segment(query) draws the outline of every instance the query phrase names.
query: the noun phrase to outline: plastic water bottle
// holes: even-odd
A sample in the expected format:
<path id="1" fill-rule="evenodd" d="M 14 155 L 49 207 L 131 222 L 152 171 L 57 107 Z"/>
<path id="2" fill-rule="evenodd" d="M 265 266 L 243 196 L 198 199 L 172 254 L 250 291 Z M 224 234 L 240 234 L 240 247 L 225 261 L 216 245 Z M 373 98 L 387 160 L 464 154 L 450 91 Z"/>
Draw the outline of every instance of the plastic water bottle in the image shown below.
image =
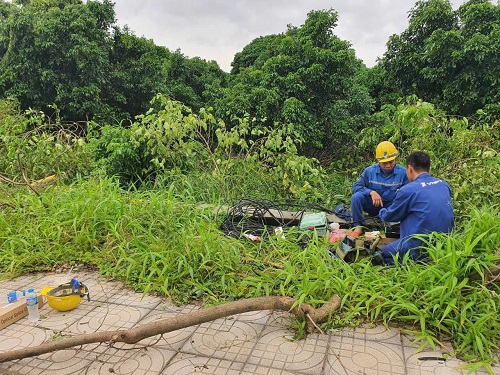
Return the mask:
<path id="1" fill-rule="evenodd" d="M 24 297 L 25 297 L 25 291 L 10 291 L 2 298 L 1 302 L 6 303 L 12 303 Z"/>
<path id="2" fill-rule="evenodd" d="M 330 239 L 328 239 L 330 243 L 335 243 L 338 241 L 343 239 L 346 235 L 347 230 L 345 229 L 340 229 L 340 224 L 336 222 L 332 222 L 329 226 L 330 231 L 329 238 Z"/>
<path id="3" fill-rule="evenodd" d="M 336 222 L 332 222 L 329 226 L 330 231 L 332 232 L 336 231 L 340 229 L 340 224 Z"/>
<path id="4" fill-rule="evenodd" d="M 29 288 L 26 295 L 26 301 L 28 312 L 28 320 L 31 322 L 35 322 L 39 320 L 40 316 L 39 317 L 38 302 L 38 297 L 33 288 Z"/>

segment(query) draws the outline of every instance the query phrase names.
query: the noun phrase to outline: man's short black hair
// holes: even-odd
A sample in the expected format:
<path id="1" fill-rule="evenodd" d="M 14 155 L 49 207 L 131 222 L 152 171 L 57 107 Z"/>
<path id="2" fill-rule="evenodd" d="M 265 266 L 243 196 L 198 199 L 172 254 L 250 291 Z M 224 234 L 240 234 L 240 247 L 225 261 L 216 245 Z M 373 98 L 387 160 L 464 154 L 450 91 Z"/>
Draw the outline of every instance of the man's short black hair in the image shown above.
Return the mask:
<path id="1" fill-rule="evenodd" d="M 415 171 L 420 172 L 429 172 L 430 170 L 430 158 L 429 154 L 425 152 L 417 151 L 418 152 L 414 152 L 407 156 L 406 161 L 406 165 L 411 165 L 414 169 Z"/>

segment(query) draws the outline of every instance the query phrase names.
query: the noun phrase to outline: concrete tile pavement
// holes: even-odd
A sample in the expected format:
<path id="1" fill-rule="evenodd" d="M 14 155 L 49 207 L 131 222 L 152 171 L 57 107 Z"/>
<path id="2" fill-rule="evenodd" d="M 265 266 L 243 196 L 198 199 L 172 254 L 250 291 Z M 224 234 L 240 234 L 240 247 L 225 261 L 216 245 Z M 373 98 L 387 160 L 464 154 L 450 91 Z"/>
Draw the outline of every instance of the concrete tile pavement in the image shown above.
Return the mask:
<path id="1" fill-rule="evenodd" d="M 417 351 L 399 330 L 380 326 L 349 329 L 323 334 L 310 334 L 305 340 L 293 341 L 293 332 L 289 330 L 290 318 L 286 312 L 259 311 L 216 320 L 143 340 L 135 345 L 118 343 L 111 347 L 105 343 L 88 345 L 0 364 L 0 374 L 43 374 L 66 375 L 109 374 L 177 374 L 181 375 L 196 374 L 246 375 L 265 374 L 288 375 L 296 374 L 319 375 L 431 375 L 467 374 L 457 368 L 463 363 L 455 358 L 443 359 L 443 353 L 436 351 Z M 55 311 L 46 305 L 40 309 L 41 320 L 32 324 L 25 318 L 0 331 L 0 352 L 36 345 L 70 335 L 109 330 L 125 329 L 156 320 L 187 313 L 200 308 L 194 305 L 178 307 L 161 298 L 142 295 L 124 287 L 122 283 L 106 280 L 91 272 L 75 272 L 70 275 L 57 273 L 30 275 L 0 282 L 0 293 L 4 294 L 11 290 L 21 290 L 31 286 L 38 290 L 47 285 L 60 285 L 75 276 L 90 289 L 91 301 L 84 300 L 76 309 L 68 312 Z M 496 374 L 500 374 L 500 368 L 496 367 Z M 488 373 L 479 370 L 480 375 Z"/>

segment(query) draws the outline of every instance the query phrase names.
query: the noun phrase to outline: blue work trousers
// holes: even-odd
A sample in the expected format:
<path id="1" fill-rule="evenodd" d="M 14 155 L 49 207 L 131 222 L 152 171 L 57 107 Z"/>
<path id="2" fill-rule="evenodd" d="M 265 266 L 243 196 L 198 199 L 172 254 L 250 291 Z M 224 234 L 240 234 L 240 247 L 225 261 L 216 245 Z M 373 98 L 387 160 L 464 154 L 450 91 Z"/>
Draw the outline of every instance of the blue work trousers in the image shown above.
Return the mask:
<path id="1" fill-rule="evenodd" d="M 363 215 L 363 211 L 374 217 L 378 215 L 379 212 L 382 207 L 375 207 L 372 200 L 371 196 L 359 192 L 352 194 L 351 201 L 351 214 L 352 212 L 353 225 L 358 226 L 358 225 L 363 226 L 365 225 L 365 221 Z M 384 207 L 387 208 L 385 205 L 386 204 L 384 201 Z"/>
<path id="2" fill-rule="evenodd" d="M 381 249 L 385 264 L 388 265 L 394 265 L 394 256 L 398 255 L 398 262 L 401 264 L 405 255 L 409 252 L 409 259 L 415 261 L 422 261 L 426 258 L 426 253 L 421 250 L 422 241 L 417 239 L 411 238 L 401 238 L 382 247 Z"/>

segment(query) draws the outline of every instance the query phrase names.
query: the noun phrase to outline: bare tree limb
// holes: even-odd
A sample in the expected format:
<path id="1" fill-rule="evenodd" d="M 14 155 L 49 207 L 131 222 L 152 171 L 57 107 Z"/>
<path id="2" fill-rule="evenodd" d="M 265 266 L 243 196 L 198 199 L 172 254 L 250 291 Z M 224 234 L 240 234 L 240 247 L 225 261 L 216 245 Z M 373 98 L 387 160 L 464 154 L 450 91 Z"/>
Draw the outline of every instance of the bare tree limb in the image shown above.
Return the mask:
<path id="1" fill-rule="evenodd" d="M 30 184 L 31 186 L 35 187 L 39 185 L 45 184 L 49 184 L 56 181 L 56 177 L 57 178 L 55 174 L 52 174 L 36 181 Z"/>
<path id="2" fill-rule="evenodd" d="M 252 311 L 269 310 L 289 311 L 299 319 L 306 321 L 308 332 L 313 332 L 315 327 L 324 321 L 340 307 L 341 301 L 339 295 L 335 295 L 319 309 L 304 303 L 299 306 L 295 306 L 296 302 L 295 298 L 274 296 L 245 299 L 196 311 L 183 315 L 154 321 L 126 330 L 98 332 L 70 337 L 57 341 L 44 343 L 36 347 L 31 347 L 0 353 L 0 363 L 39 355 L 91 343 L 106 342 L 111 345 L 117 342 L 122 342 L 130 344 L 134 344 L 146 338 L 214 320 L 220 318 Z"/>
<path id="3" fill-rule="evenodd" d="M 13 185 L 21 186 L 22 185 L 26 185 L 35 186 L 43 184 L 48 184 L 53 182 L 56 181 L 57 177 L 55 174 L 50 175 L 36 181 L 32 183 L 27 183 L 27 181 L 23 173 L 23 175 L 25 182 L 17 182 L 9 179 L 1 174 L 0 175 L 0 181 Z"/>
<path id="4" fill-rule="evenodd" d="M 18 166 L 21 173 L 23 179 L 26 185 L 41 199 L 41 195 L 38 192 L 28 181 L 25 175 L 24 171 L 19 154 L 17 154 Z"/>
<path id="5" fill-rule="evenodd" d="M 9 179 L 1 174 L 0 175 L 0 181 L 14 185 L 24 185 L 24 183 L 22 183 L 16 182 L 10 179 Z"/>

